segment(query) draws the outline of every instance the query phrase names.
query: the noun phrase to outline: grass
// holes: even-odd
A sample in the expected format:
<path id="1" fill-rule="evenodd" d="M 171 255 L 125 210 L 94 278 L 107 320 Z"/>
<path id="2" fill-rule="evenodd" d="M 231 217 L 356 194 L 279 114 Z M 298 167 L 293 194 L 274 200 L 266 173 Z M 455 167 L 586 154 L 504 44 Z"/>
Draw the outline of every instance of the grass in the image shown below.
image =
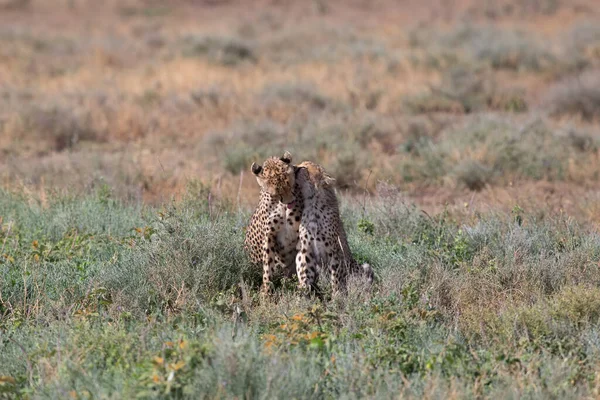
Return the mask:
<path id="1" fill-rule="evenodd" d="M 281 2 L 253 7 L 226 1 L 170 1 L 168 7 L 145 1 L 91 3 L 0 0 L 0 80 L 11 83 L 0 88 L 0 398 L 594 398 L 599 388 L 600 242 L 597 229 L 599 164 L 597 72 L 600 59 L 596 1 L 540 0 L 442 4 L 428 7 L 390 2 Z M 337 180 L 343 219 L 354 258 L 373 265 L 377 280 L 371 291 L 359 280 L 350 281 L 348 297 L 323 302 L 298 295 L 295 280 L 281 279 L 267 302 L 259 297 L 260 268 L 249 263 L 242 249 L 243 231 L 259 191 L 248 167 L 288 149 L 297 161 L 319 161 Z"/>
<path id="2" fill-rule="evenodd" d="M 249 214 L 231 210 L 227 204 L 207 204 L 204 190 L 190 192 L 187 199 L 156 209 L 130 207 L 111 197 L 106 188 L 88 196 L 50 196 L 44 201 L 18 193 L 2 192 L 0 204 L 2 223 L 0 388 L 6 396 L 59 397 L 63 394 L 82 397 L 150 397 L 281 396 L 333 398 L 363 396 L 386 398 L 399 393 L 411 398 L 437 392 L 440 396 L 506 396 L 509 392 L 530 397 L 591 395 L 596 385 L 598 355 L 596 341 L 600 311 L 599 276 L 594 266 L 600 261 L 600 239 L 595 231 L 563 216 L 541 220 L 517 206 L 511 214 L 472 215 L 467 219 L 446 213 L 429 217 L 401 199 L 392 187 L 381 188 L 378 198 L 369 199 L 364 215 L 359 204 L 344 201 L 342 211 L 355 257 L 373 263 L 378 279 L 372 292 L 363 290 L 361 281 L 352 281 L 347 299 L 324 303 L 299 296 L 291 285 L 281 284 L 270 301 L 259 300 L 260 271 L 247 262 L 242 251 L 242 227 Z M 368 221 L 372 229 L 359 228 Z"/>

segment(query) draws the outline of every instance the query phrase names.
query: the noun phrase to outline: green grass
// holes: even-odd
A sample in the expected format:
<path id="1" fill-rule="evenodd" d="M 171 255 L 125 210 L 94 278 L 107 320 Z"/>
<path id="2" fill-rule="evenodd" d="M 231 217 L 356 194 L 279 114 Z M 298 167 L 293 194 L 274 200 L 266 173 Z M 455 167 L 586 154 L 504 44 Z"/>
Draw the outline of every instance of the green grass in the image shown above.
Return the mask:
<path id="1" fill-rule="evenodd" d="M 368 202 L 363 213 L 362 205 L 342 200 L 342 212 L 355 258 L 372 263 L 378 279 L 372 291 L 365 290 L 363 281 L 351 281 L 348 297 L 324 303 L 298 295 L 292 282 L 282 282 L 267 302 L 259 297 L 260 271 L 248 262 L 242 250 L 243 228 L 249 213 L 234 211 L 226 204 L 207 204 L 205 187 L 193 188 L 182 202 L 144 209 L 116 201 L 106 188 L 85 196 L 54 195 L 43 201 L 19 193 L 0 192 L 0 286 L 0 397 L 49 398 L 348 398 L 445 397 L 485 397 L 570 398 L 593 395 L 597 383 L 600 300 L 598 263 L 600 259 L 600 236 L 590 227 L 581 225 L 564 216 L 539 220 L 518 206 L 509 214 L 474 215 L 460 219 L 446 212 L 431 217 L 404 203 L 390 187 Z"/>

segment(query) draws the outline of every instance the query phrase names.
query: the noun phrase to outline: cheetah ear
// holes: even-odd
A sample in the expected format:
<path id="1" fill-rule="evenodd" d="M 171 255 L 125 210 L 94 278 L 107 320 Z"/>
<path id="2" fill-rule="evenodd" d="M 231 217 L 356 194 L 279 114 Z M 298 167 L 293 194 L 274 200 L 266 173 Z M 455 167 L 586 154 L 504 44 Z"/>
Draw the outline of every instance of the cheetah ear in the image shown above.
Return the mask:
<path id="1" fill-rule="evenodd" d="M 262 166 L 260 165 L 255 164 L 257 163 L 252 163 L 251 169 L 254 174 L 256 175 L 260 174 L 262 170 Z"/>
<path id="2" fill-rule="evenodd" d="M 283 155 L 280 159 L 282 161 L 286 163 L 286 164 L 290 164 L 292 161 L 292 156 L 290 152 L 289 151 L 285 151 Z"/>
<path id="3" fill-rule="evenodd" d="M 323 176 L 323 181 L 326 186 L 334 185 L 336 180 L 333 177 L 326 173 L 324 173 Z"/>

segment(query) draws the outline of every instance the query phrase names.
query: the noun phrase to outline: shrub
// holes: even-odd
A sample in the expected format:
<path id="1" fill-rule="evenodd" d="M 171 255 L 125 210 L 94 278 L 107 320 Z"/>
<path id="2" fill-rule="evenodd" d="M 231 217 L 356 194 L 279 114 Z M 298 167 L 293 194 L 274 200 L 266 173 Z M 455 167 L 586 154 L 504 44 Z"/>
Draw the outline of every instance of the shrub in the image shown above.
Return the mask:
<path id="1" fill-rule="evenodd" d="M 471 55 L 477 60 L 485 62 L 497 69 L 522 70 L 540 71 L 553 67 L 556 62 L 555 57 L 530 33 L 482 27 L 467 26 L 460 29 L 449 36 L 448 42 L 455 46 L 464 46 Z"/>
<path id="2" fill-rule="evenodd" d="M 246 62 L 253 63 L 258 60 L 255 46 L 251 43 L 238 38 L 230 37 L 209 36 L 205 37 L 189 36 L 183 40 L 183 55 L 190 57 L 201 57 L 213 62 L 227 66 L 236 66 Z"/>
<path id="3" fill-rule="evenodd" d="M 573 77 L 565 79 L 549 89 L 545 103 L 551 114 L 559 116 L 566 115 L 578 115 L 587 120 L 592 120 L 597 119 L 600 115 L 600 71 L 589 71 L 578 77 Z"/>
<path id="4" fill-rule="evenodd" d="M 475 191 L 481 191 L 485 186 L 491 182 L 493 176 L 491 168 L 473 160 L 467 160 L 458 165 L 455 170 L 456 177 L 459 182 L 463 184 L 469 189 Z"/>
<path id="5" fill-rule="evenodd" d="M 508 17 L 527 18 L 540 15 L 554 15 L 561 7 L 563 2 L 559 0 L 526 0 L 522 1 L 516 0 L 503 0 L 501 1 L 492 2 L 486 1 L 469 8 L 468 13 L 493 19 L 504 18 Z"/>
<path id="6" fill-rule="evenodd" d="M 383 146 L 390 140 L 391 134 L 386 127 L 370 116 L 360 118 L 352 114 L 345 114 L 333 118 L 328 114 L 298 123 L 294 121 L 285 126 L 268 120 L 257 123 L 239 124 L 224 132 L 214 133 L 206 137 L 207 148 L 222 155 L 224 166 L 230 173 L 238 173 L 242 169 L 248 168 L 252 161 L 261 162 L 268 157 L 279 154 L 286 150 L 290 150 L 299 164 L 303 160 L 318 160 L 321 153 L 328 156 L 321 162 L 336 179 L 339 188 L 360 187 L 357 183 L 362 181 L 364 174 L 371 168 L 372 157 L 367 147 L 375 142 Z"/>
<path id="7" fill-rule="evenodd" d="M 23 116 L 23 133 L 35 137 L 44 142 L 50 143 L 53 149 L 57 151 L 62 151 L 73 147 L 80 141 L 91 141 L 104 139 L 102 133 L 97 131 L 92 127 L 89 115 L 84 112 L 79 111 L 60 106 L 53 106 L 49 107 L 33 107 L 27 110 Z"/>
<path id="8" fill-rule="evenodd" d="M 241 170 L 245 170 L 249 168 L 252 162 L 261 162 L 266 158 L 283 152 L 282 147 L 286 137 L 284 128 L 280 125 L 269 120 L 248 124 L 239 124 L 228 131 L 209 134 L 205 139 L 211 150 L 215 150 L 222 154 L 222 159 L 223 167 L 232 174 L 238 174 Z"/>
<path id="9" fill-rule="evenodd" d="M 436 181 L 454 172 L 459 180 L 465 183 L 468 176 L 477 177 L 473 183 L 477 187 L 484 179 L 487 183 L 493 178 L 497 182 L 507 178 L 518 177 L 532 179 L 555 179 L 562 180 L 571 178 L 572 162 L 583 167 L 589 160 L 575 155 L 582 146 L 589 149 L 587 154 L 593 154 L 593 141 L 553 131 L 545 122 L 538 120 L 526 122 L 512 123 L 496 118 L 475 118 L 458 127 L 443 131 L 436 141 L 423 142 L 410 152 L 411 156 L 400 161 L 399 167 L 406 179 Z M 475 149 L 477 149 L 479 166 L 468 163 Z M 576 178 L 593 177 L 593 172 L 587 169 L 585 174 Z"/>
<path id="10" fill-rule="evenodd" d="M 235 221 L 229 217 L 223 216 L 211 221 L 205 213 L 197 214 L 192 207 L 188 206 L 182 209 L 171 207 L 159 213 L 159 218 L 152 223 L 153 234 L 146 239 L 135 243 L 132 249 L 104 270 L 102 280 L 104 286 L 111 290 L 116 303 L 120 305 L 126 310 L 137 313 L 169 313 L 195 307 L 199 304 L 207 304 L 221 292 L 229 290 L 243 281 L 255 282 L 260 270 L 250 265 L 243 251 L 242 237 L 239 233 L 243 221 Z"/>
<path id="11" fill-rule="evenodd" d="M 561 37 L 562 45 L 562 57 L 571 58 L 581 69 L 586 66 L 600 59 L 600 28 L 595 22 L 585 22 L 576 24 Z"/>
<path id="12" fill-rule="evenodd" d="M 387 60 L 393 52 L 383 42 L 374 38 L 365 38 L 346 26 L 341 28 L 333 24 L 321 21 L 317 23 L 311 23 L 303 25 L 296 25 L 283 29 L 273 29 L 266 34 L 261 42 L 261 49 L 266 59 L 279 64 L 288 65 L 322 62 L 327 63 L 336 62 L 344 59 L 359 60 Z"/>
<path id="13" fill-rule="evenodd" d="M 503 69 L 519 71 L 532 71 L 537 72 L 555 69 L 559 64 L 555 55 L 530 32 L 523 32 L 497 28 L 491 26 L 466 24 L 468 25 L 455 26 L 448 32 L 430 31 L 419 29 L 411 33 L 412 42 L 413 46 L 422 46 L 432 53 L 446 52 L 450 49 L 461 52 L 463 56 L 474 61 L 482 63 L 496 69 Z"/>
<path id="14" fill-rule="evenodd" d="M 30 6 L 31 2 L 31 0 L 4 0 L 0 2 L 0 9 L 9 10 L 19 10 L 26 9 Z"/>
<path id="15" fill-rule="evenodd" d="M 442 112 L 463 113 L 470 113 L 490 109 L 505 111 L 521 112 L 527 110 L 527 105 L 521 94 L 516 91 L 501 91 L 496 88 L 496 84 L 492 76 L 484 69 L 476 69 L 466 66 L 457 65 L 443 70 L 441 85 L 430 88 L 430 92 L 404 98 L 404 102 L 410 111 L 417 113 Z"/>
<path id="16" fill-rule="evenodd" d="M 275 106 L 279 103 L 288 104 L 294 106 L 307 106 L 314 110 L 323 110 L 333 102 L 322 94 L 313 85 L 304 83 L 293 83 L 295 84 L 285 83 L 277 84 L 271 83 L 264 87 L 261 96 L 266 106 Z"/>

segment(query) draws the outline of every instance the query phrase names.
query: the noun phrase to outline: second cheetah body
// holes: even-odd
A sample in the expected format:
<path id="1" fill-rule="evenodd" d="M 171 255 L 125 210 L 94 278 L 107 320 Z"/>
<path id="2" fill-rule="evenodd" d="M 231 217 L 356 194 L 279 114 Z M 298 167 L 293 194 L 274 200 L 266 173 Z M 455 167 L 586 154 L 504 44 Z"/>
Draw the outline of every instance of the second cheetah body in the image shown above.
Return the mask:
<path id="1" fill-rule="evenodd" d="M 299 230 L 296 261 L 296 270 L 301 288 L 316 288 L 316 282 L 320 272 L 329 276 L 334 295 L 345 290 L 349 274 L 364 275 L 371 284 L 373 280 L 373 272 L 369 264 L 359 265 L 352 255 L 348 243 L 344 227 L 340 216 L 338 202 L 333 186 L 334 179 L 329 176 L 320 165 L 307 161 L 297 166 L 301 171 L 307 171 L 299 174 L 296 183 L 301 191 L 304 204 Z"/>

